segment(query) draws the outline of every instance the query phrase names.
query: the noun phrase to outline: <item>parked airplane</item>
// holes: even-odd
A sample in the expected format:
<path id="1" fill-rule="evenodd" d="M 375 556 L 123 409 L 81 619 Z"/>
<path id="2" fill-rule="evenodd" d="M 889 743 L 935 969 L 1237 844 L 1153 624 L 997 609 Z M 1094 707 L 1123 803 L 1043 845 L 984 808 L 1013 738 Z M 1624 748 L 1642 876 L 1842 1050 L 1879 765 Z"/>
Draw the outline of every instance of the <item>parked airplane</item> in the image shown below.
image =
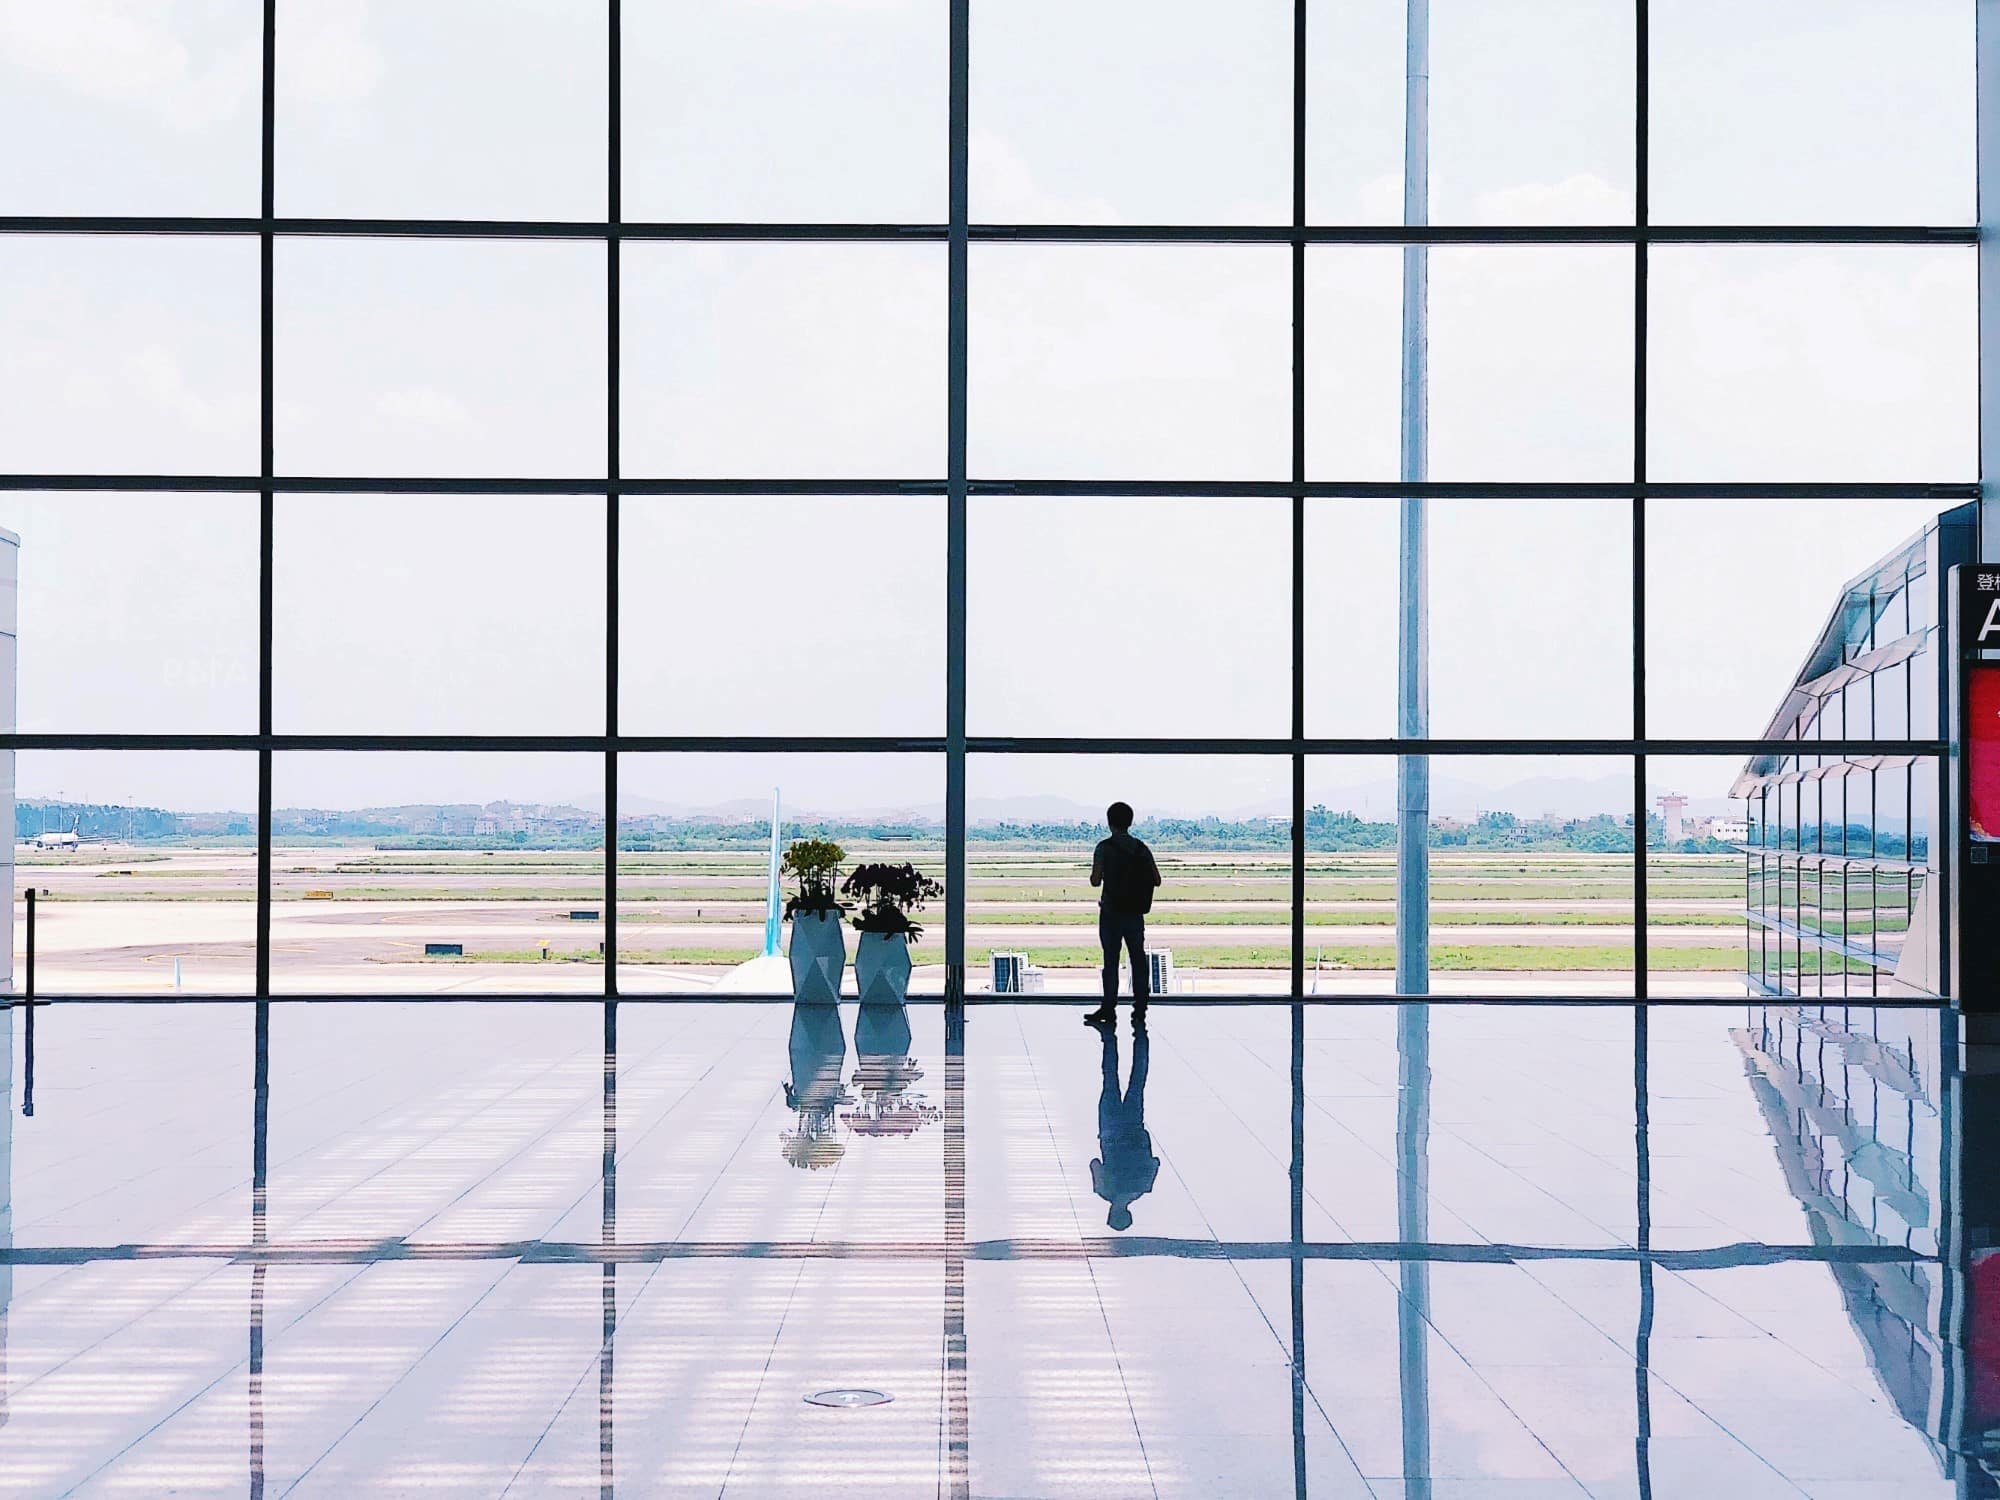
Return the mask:
<path id="1" fill-rule="evenodd" d="M 73 819 L 72 829 L 68 831 L 44 831 L 29 841 L 31 847 L 41 851 L 74 852 L 80 848 L 82 842 L 79 835 L 80 815 Z"/>

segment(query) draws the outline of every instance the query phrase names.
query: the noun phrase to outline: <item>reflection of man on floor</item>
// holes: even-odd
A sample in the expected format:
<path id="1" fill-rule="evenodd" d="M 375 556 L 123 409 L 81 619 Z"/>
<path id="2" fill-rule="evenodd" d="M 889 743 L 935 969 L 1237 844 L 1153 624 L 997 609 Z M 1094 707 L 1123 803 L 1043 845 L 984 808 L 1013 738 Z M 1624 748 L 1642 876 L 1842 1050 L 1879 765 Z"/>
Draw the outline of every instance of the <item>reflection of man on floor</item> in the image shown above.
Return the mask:
<path id="1" fill-rule="evenodd" d="M 1101 1157 L 1090 1163 L 1093 1190 L 1111 1205 L 1107 1222 L 1114 1230 L 1125 1230 L 1132 1224 L 1131 1203 L 1154 1188 L 1160 1166 L 1144 1122 L 1144 1094 L 1149 1062 L 1149 1036 L 1144 1026 L 1135 1026 L 1130 1081 L 1121 1096 L 1119 1085 L 1119 1060 L 1115 1027 L 1102 1028 L 1102 1088 L 1099 1105 L 1099 1134 Z"/>

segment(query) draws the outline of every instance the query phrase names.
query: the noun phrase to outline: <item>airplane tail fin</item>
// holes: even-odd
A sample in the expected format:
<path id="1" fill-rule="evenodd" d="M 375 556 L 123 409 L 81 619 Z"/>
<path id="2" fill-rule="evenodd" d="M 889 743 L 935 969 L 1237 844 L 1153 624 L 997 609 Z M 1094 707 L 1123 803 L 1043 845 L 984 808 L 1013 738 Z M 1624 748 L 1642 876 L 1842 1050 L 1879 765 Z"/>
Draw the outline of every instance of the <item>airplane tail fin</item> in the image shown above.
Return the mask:
<path id="1" fill-rule="evenodd" d="M 766 957 L 777 956 L 780 951 L 781 925 L 780 872 L 780 845 L 781 835 L 779 793 L 774 787 L 768 874 L 767 913 L 763 952 Z"/>

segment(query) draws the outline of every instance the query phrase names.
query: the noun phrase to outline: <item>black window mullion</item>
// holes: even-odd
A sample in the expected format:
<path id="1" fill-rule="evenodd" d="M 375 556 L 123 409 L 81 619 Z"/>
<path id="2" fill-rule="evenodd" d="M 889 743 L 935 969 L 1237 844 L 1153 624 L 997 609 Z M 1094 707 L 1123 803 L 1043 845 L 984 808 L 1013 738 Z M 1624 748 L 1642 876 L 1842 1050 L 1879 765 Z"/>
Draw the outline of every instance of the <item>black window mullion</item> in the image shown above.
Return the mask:
<path id="1" fill-rule="evenodd" d="M 606 372 L 605 597 L 605 733 L 609 742 L 604 753 L 604 860 L 603 989 L 609 1005 L 618 996 L 618 844 L 619 762 L 615 742 L 619 729 L 620 628 L 621 380 L 622 62 L 622 0 L 609 0 L 607 79 Z M 614 1022 L 607 1012 L 607 1037 L 613 1034 Z"/>
<path id="2" fill-rule="evenodd" d="M 1291 655 L 1290 670 L 1292 755 L 1290 926 L 1290 1152 L 1289 1191 L 1292 1435 L 1295 1497 L 1307 1497 L 1305 1275 L 1303 1258 L 1305 1047 L 1304 983 L 1307 769 L 1305 749 L 1306 433 L 1306 246 L 1303 234 L 1307 218 L 1308 0 L 1293 0 L 1292 147 L 1293 241 L 1291 248 L 1292 343 L 1291 348 Z"/>

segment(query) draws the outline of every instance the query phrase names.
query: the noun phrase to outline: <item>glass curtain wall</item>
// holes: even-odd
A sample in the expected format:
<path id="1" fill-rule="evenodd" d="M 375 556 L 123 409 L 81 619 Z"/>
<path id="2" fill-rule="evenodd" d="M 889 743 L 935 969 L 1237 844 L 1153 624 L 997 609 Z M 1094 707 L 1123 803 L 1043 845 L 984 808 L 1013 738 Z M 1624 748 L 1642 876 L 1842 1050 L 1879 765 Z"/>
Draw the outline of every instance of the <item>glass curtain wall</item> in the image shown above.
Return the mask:
<path id="1" fill-rule="evenodd" d="M 1600 1068 L 1572 1126 L 1605 1139 L 1604 1192 L 1545 1255 L 1632 1247 L 1641 1362 L 1654 1317 L 1648 1067 L 1719 1036 L 1755 993 L 1934 1007 L 1894 956 L 1927 890 L 1939 753 L 1917 669 L 1892 660 L 1935 573 L 1872 586 L 1839 671 L 1794 726 L 1767 728 L 1840 585 L 1931 516 L 1977 496 L 1971 4 L 1582 4 L 1311 0 L 1249 6 L 931 2 L 807 8 L 236 0 L 148 8 L 146 44 L 173 64 L 139 77 L 90 29 L 4 54 L 0 196 L 0 525 L 22 535 L 16 837 L 41 906 L 43 996 L 252 1001 L 258 1240 L 266 1220 L 272 1017 L 451 993 L 603 1024 L 603 1242 L 616 1241 L 618 1047 L 678 1001 L 789 1002 L 768 982 L 728 983 L 762 953 L 772 825 L 938 877 L 912 984 L 923 1020 L 879 1056 L 936 1055 L 924 1102 L 867 1108 L 937 1125 L 936 1234 L 954 1493 L 966 1493 L 968 1096 L 982 1008 L 1096 988 L 1088 855 L 1107 801 L 1131 801 L 1169 881 L 1152 923 L 1167 1000 L 1232 1005 L 1291 1052 L 1290 1087 L 1257 1086 L 1282 1156 L 1238 1238 L 1289 1246 L 1293 1439 L 1305 1492 L 1308 1248 L 1337 1238 L 1304 1160 L 1334 1111 L 1306 1071 L 1374 1057 L 1385 1135 L 1368 1239 L 1422 1245 L 1460 1234 L 1429 1186 L 1488 1169 L 1434 1125 L 1506 1055 L 1546 1062 L 1556 1041 Z M 1402 1255 L 1397 1290 L 1404 1473 L 1428 1475 L 1427 1255 Z M 824 1163 L 833 1112 L 802 1109 L 791 1166 Z M 604 1257 L 607 1389 L 618 1257 Z M 1771 1010 L 1758 1047 L 1797 1038 Z"/>

